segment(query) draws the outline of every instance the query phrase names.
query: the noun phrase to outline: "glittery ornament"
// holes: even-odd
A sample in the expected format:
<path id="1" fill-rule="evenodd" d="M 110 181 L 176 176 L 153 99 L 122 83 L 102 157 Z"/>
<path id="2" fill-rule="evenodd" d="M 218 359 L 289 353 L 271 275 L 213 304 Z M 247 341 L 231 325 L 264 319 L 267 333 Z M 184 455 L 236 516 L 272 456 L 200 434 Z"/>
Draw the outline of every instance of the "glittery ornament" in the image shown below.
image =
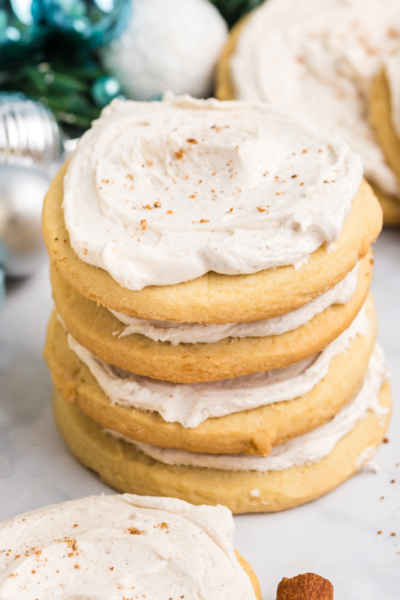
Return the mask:
<path id="1" fill-rule="evenodd" d="M 30 274 L 47 259 L 41 233 L 41 215 L 43 200 L 49 186 L 51 176 L 64 155 L 67 145 L 72 151 L 74 144 L 72 140 L 63 142 L 61 132 L 51 112 L 38 103 L 29 100 L 22 94 L 0 94 L 0 264 L 10 276 L 25 276 Z"/>
<path id="2" fill-rule="evenodd" d="M 108 46 L 101 50 L 100 54 L 104 67 L 121 82 L 122 90 L 127 97 L 139 100 L 146 100 L 170 90 L 176 94 L 188 93 L 196 97 L 206 97 L 212 90 L 214 67 L 227 37 L 227 25 L 216 8 L 207 0 L 135 0 L 131 19 L 125 32 Z"/>
<path id="3" fill-rule="evenodd" d="M 54 30 L 59 30 L 73 42 L 88 48 L 96 48 L 111 41 L 122 33 L 129 19 L 131 11 L 131 0 L 41 0 L 46 23 Z"/>
<path id="4" fill-rule="evenodd" d="M 5 69 L 9 69 L 11 65 L 25 60 L 30 57 L 33 51 L 42 47 L 45 36 L 45 29 L 41 23 L 43 14 L 40 0 L 25 0 L 23 1 L 1 0 L 0 5 L 0 68 Z"/>
<path id="5" fill-rule="evenodd" d="M 52 113 L 41 104 L 30 100 L 20 93 L 0 93 L 0 163 L 17 164 L 23 166 L 35 166 L 41 169 L 48 169 L 54 161 L 58 160 L 62 152 L 61 132 Z"/>

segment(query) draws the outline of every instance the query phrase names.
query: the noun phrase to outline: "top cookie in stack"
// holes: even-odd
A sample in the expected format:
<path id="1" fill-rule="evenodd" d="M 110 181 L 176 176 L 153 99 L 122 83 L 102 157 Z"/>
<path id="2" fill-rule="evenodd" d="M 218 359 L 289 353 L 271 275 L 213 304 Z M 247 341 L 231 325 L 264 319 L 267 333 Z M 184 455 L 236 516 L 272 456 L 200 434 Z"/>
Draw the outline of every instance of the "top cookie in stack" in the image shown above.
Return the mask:
<path id="1" fill-rule="evenodd" d="M 338 132 L 362 158 L 366 176 L 382 202 L 385 223 L 400 225 L 400 189 L 395 176 L 395 171 L 382 150 L 379 139 L 370 123 L 368 106 L 371 84 L 388 58 L 399 49 L 400 35 L 400 2 L 396 0 L 269 0 L 242 19 L 234 28 L 220 61 L 216 95 L 223 100 L 231 99 L 273 102 L 294 114 L 308 119 L 317 126 Z"/>
<path id="2" fill-rule="evenodd" d="M 172 495 L 197 503 L 225 503 L 235 512 L 278 510 L 304 502 L 330 490 L 356 471 L 382 439 L 387 423 L 390 400 L 381 353 L 375 348 L 376 322 L 372 299 L 366 299 L 372 274 L 370 247 L 381 229 L 381 210 L 369 186 L 362 179 L 361 161 L 339 137 L 309 128 L 268 106 L 167 96 L 162 103 L 113 102 L 81 140 L 75 153 L 55 178 L 44 205 L 43 230 L 52 265 L 52 285 L 58 315 L 51 318 L 45 353 L 57 389 L 53 406 L 61 432 L 76 456 L 118 489 L 139 493 Z"/>

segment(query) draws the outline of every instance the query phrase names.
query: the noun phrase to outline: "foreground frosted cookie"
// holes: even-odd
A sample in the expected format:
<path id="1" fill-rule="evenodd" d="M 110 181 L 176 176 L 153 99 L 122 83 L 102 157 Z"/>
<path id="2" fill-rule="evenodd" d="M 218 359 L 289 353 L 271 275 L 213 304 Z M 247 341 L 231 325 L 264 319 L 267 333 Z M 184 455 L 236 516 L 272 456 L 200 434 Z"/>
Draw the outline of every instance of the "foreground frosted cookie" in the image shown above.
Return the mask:
<path id="1" fill-rule="evenodd" d="M 370 118 L 378 139 L 389 165 L 395 174 L 399 185 L 400 185 L 400 51 L 386 59 L 385 66 L 372 82 L 369 99 Z M 386 225 L 400 225 L 400 203 L 399 198 L 385 194 L 379 189 L 375 189 L 375 193 L 380 201 L 384 211 Z"/>
<path id="2" fill-rule="evenodd" d="M 55 391 L 53 398 L 53 409 L 60 432 L 74 455 L 86 466 L 98 472 L 105 482 L 121 491 L 128 491 L 141 494 L 174 496 L 198 504 L 216 504 L 223 501 L 234 513 L 255 512 L 273 512 L 290 508 L 312 500 L 330 491 L 360 470 L 383 439 L 390 418 L 391 394 L 380 352 L 378 348 L 370 362 L 362 387 L 351 402 L 342 409 L 332 420 L 311 432 L 279 446 L 267 457 L 239 455 L 219 455 L 178 451 L 116 439 Z"/>
<path id="3" fill-rule="evenodd" d="M 150 319 L 206 323 L 239 323 L 274 317 L 297 309 L 338 284 L 366 253 L 380 231 L 380 209 L 368 185 L 362 182 L 361 161 L 339 137 L 310 129 L 270 107 L 245 103 L 220 103 L 216 100 L 196 101 L 188 97 L 168 97 L 161 103 L 113 102 L 81 140 L 74 155 L 55 178 L 45 201 L 43 216 L 43 232 L 52 263 L 66 281 L 84 296 L 118 312 Z"/>
<path id="4" fill-rule="evenodd" d="M 371 298 L 348 329 L 319 354 L 286 368 L 223 381 L 186 385 L 159 381 L 122 372 L 100 361 L 68 335 L 54 314 L 51 319 L 44 353 L 51 372 L 54 384 L 68 400 L 103 427 L 135 440 L 166 447 L 198 452 L 224 453 L 269 454 L 271 447 L 303 434 L 324 423 L 335 415 L 356 394 L 369 362 L 376 336 L 376 315 Z"/>
<path id="5" fill-rule="evenodd" d="M 368 118 L 369 91 L 372 80 L 378 74 L 385 59 L 397 50 L 400 33 L 400 3 L 396 0 L 277 0 L 269 0 L 258 9 L 240 21 L 233 31 L 221 58 L 217 80 L 217 97 L 224 100 L 231 99 L 271 102 L 288 109 L 292 114 L 305 118 L 319 127 L 325 127 L 340 134 L 362 158 L 366 177 L 387 201 L 383 203 L 385 223 L 392 219 L 390 207 L 395 199 L 400 200 L 399 188 L 393 168 L 387 160 Z"/>
<path id="6" fill-rule="evenodd" d="M 373 254 L 369 253 L 337 286 L 295 311 L 269 320 L 238 324 L 214 325 L 152 321 L 109 311 L 84 297 L 71 286 L 52 268 L 51 281 L 56 308 L 67 329 L 78 342 L 104 361 L 133 373 L 173 382 L 189 383 L 224 379 L 287 366 L 305 359 L 319 352 L 348 328 L 366 299 L 372 275 Z"/>
<path id="7" fill-rule="evenodd" d="M 198 600 L 206 598 L 210 600 L 262 600 L 258 580 L 251 568 L 233 548 L 232 540 L 234 527 L 232 516 L 226 507 L 194 506 L 176 499 L 143 497 L 125 494 L 109 496 L 94 496 L 50 506 L 19 516 L 0 524 L 0 595 L 2 600 L 77 599 L 148 600 L 175 599 Z"/>

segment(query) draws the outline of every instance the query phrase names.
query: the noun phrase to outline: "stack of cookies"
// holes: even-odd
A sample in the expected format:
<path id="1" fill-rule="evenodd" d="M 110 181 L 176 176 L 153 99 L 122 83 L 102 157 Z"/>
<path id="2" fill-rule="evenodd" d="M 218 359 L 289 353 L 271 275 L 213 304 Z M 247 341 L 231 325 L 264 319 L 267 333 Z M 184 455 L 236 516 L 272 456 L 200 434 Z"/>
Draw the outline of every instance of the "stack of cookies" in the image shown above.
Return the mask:
<path id="1" fill-rule="evenodd" d="M 400 47 L 400 2 L 396 0 L 267 0 L 258 8 L 241 19 L 233 30 L 220 60 L 217 81 L 217 97 L 223 100 L 234 99 L 248 101 L 272 102 L 296 115 L 307 119 L 315 125 L 339 133 L 362 158 L 366 176 L 382 205 L 385 225 L 400 225 L 400 186 L 398 182 L 400 147 L 400 118 L 398 114 L 400 81 L 398 54 Z M 392 95 L 393 105 L 389 107 L 388 90 Z M 390 121 L 393 112 L 395 128 Z M 375 107 L 370 114 L 371 102 Z M 385 81 L 388 77 L 389 90 Z"/>
<path id="2" fill-rule="evenodd" d="M 376 344 L 377 317 L 369 288 L 372 275 L 371 245 L 381 231 L 381 209 L 368 184 L 363 179 L 360 159 L 338 136 L 314 130 L 268 106 L 239 102 L 203 101 L 167 95 L 162 103 L 113 102 L 80 141 L 72 158 L 57 175 L 46 198 L 43 215 L 43 231 L 50 258 L 55 311 L 50 320 L 45 353 L 55 387 L 53 403 L 55 417 L 62 436 L 76 457 L 119 491 L 175 497 L 197 504 L 226 504 L 234 513 L 279 511 L 315 499 L 346 480 L 363 466 L 383 439 L 390 415 L 390 393 L 382 352 Z"/>

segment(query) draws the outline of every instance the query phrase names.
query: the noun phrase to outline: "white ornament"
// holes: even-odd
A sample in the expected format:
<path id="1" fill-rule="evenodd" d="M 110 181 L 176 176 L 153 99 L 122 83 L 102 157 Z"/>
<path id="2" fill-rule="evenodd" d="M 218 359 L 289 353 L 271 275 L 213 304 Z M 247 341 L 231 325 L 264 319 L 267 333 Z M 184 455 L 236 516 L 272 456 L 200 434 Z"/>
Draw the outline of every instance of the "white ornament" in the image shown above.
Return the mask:
<path id="1" fill-rule="evenodd" d="M 132 0 L 133 6 L 131 22 L 120 38 L 101 51 L 103 65 L 119 80 L 126 96 L 138 100 L 147 100 L 153 96 L 169 91 L 178 94 L 188 93 L 195 97 L 207 97 L 212 91 L 213 78 L 215 65 L 227 38 L 227 25 L 217 9 L 207 0 Z"/>

